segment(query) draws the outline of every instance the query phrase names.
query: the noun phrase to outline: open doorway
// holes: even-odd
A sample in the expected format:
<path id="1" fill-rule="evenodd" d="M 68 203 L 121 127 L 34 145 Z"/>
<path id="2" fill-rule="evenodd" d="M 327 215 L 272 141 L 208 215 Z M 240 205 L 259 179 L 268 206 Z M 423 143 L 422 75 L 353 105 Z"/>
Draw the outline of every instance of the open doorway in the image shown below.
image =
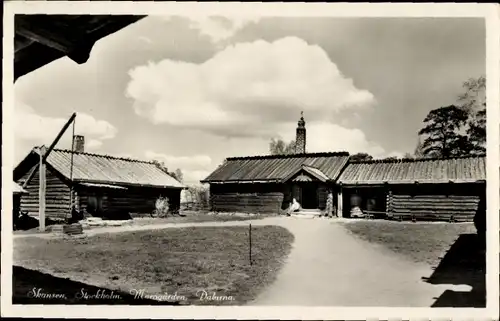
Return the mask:
<path id="1" fill-rule="evenodd" d="M 301 199 L 300 201 L 303 209 L 318 209 L 319 205 L 318 198 L 318 188 L 317 184 L 305 183 L 306 184 L 301 184 L 300 188 L 301 192 Z"/>

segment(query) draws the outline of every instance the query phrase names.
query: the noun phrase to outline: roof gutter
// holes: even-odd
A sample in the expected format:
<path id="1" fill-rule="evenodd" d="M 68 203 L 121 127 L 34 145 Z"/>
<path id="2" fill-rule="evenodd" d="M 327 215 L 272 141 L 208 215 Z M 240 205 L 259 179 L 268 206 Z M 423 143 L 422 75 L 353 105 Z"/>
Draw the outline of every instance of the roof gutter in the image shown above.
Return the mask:
<path id="1" fill-rule="evenodd" d="M 345 187 L 354 187 L 363 185 L 367 186 L 382 185 L 405 185 L 428 184 L 477 184 L 486 183 L 486 179 L 470 180 L 460 180 L 455 180 L 440 181 L 426 180 L 404 181 L 340 181 L 339 184 Z"/>
<path id="2" fill-rule="evenodd" d="M 99 184 L 117 186 L 121 186 L 142 187 L 161 188 L 182 189 L 186 188 L 187 187 L 183 185 L 179 186 L 163 185 L 141 184 L 128 183 L 104 181 L 95 180 L 79 179 L 73 179 L 73 182 L 83 184 L 81 183 Z"/>
<path id="3" fill-rule="evenodd" d="M 282 183 L 282 180 L 276 179 L 272 179 L 274 180 L 236 180 L 214 181 L 206 180 L 200 181 L 201 183 L 216 184 L 242 184 L 261 183 Z"/>

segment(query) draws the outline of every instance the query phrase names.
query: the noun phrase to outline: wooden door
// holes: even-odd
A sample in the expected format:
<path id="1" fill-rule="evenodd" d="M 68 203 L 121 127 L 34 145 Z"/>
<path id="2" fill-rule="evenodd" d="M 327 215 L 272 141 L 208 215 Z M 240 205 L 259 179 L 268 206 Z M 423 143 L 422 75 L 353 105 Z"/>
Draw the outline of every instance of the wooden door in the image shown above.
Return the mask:
<path id="1" fill-rule="evenodd" d="M 93 215 L 94 216 L 101 216 L 101 215 L 103 211 L 103 200 L 102 195 L 96 194 L 92 194 L 94 195 L 89 195 L 87 201 L 87 212 Z"/>

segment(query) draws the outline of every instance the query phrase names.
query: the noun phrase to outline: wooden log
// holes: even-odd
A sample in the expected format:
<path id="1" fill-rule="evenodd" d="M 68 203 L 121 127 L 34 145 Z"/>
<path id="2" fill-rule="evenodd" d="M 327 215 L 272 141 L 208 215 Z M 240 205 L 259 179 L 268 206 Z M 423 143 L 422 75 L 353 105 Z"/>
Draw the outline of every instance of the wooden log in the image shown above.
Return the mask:
<path id="1" fill-rule="evenodd" d="M 341 189 L 337 195 L 337 216 L 341 218 L 342 216 L 343 218 L 343 194 Z"/>
<path id="2" fill-rule="evenodd" d="M 46 172 L 45 174 L 46 165 L 43 160 L 45 155 L 45 149 L 43 145 L 40 149 L 39 172 L 39 230 L 44 233 L 45 229 L 45 205 L 46 199 L 45 201 L 46 183 L 45 178 Z"/>
<path id="3" fill-rule="evenodd" d="M 479 194 L 468 194 L 464 195 L 448 194 L 449 195 L 443 194 L 414 194 L 416 195 L 409 194 L 393 193 L 394 198 L 413 198 L 417 199 L 422 198 L 446 199 L 467 199 L 471 197 L 479 197 Z"/>

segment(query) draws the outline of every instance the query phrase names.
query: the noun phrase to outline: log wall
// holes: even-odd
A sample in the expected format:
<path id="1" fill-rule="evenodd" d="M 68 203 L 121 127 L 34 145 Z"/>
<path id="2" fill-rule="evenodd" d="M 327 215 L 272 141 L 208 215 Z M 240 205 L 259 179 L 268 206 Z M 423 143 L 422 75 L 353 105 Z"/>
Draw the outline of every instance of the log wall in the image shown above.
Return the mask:
<path id="1" fill-rule="evenodd" d="M 169 198 L 169 207 L 170 211 L 175 211 L 179 210 L 180 204 L 180 189 L 169 189 L 147 188 L 130 187 L 126 190 L 95 188 L 78 188 L 77 192 L 79 197 L 79 204 L 80 210 L 86 211 L 89 202 L 89 198 L 94 197 L 100 199 L 101 204 L 100 211 L 109 211 L 113 210 L 130 212 L 133 217 L 148 216 L 154 212 L 156 200 L 161 196 Z"/>
<path id="2" fill-rule="evenodd" d="M 211 184 L 210 189 L 210 206 L 212 211 L 221 212 L 265 213 L 279 213 L 280 211 L 288 208 L 293 199 L 294 193 L 298 193 L 300 190 L 294 191 L 295 184 L 261 183 L 242 183 L 240 184 Z M 327 185 L 318 185 L 318 198 L 319 208 L 323 210 L 326 208 L 328 189 Z M 334 200 L 334 206 L 336 206 L 336 200 Z"/>
<path id="3" fill-rule="evenodd" d="M 232 212 L 278 214 L 283 207 L 287 208 L 290 197 L 285 198 L 285 190 L 288 190 L 284 184 L 270 184 L 260 183 L 258 184 L 211 184 L 210 189 L 210 200 L 211 210 L 217 212 Z"/>
<path id="4" fill-rule="evenodd" d="M 325 210 L 328 196 L 328 190 L 326 186 L 324 185 L 322 185 L 318 187 L 318 192 L 317 190 L 318 196 L 318 208 L 321 210 Z"/>
<path id="5" fill-rule="evenodd" d="M 445 184 L 443 185 L 404 187 L 393 187 L 392 203 L 391 205 L 392 213 L 395 218 L 409 219 L 413 218 L 417 220 L 433 220 L 448 221 L 452 219 L 459 222 L 472 222 L 480 207 L 484 205 L 486 189 L 485 184 L 453 184 L 451 185 Z"/>
<path id="6" fill-rule="evenodd" d="M 454 196 L 432 195 L 421 195 L 417 196 L 405 195 L 394 195 L 393 208 L 393 216 L 415 216 L 415 219 L 442 220 L 449 221 L 453 215 L 454 220 L 462 222 L 472 222 L 475 215 L 479 207 L 480 200 L 480 196 Z"/>
<path id="7" fill-rule="evenodd" d="M 70 198 L 70 189 L 48 166 L 46 169 L 46 210 L 45 212 L 46 218 L 56 219 L 57 220 L 69 218 Z M 37 166 L 36 172 L 27 187 L 25 188 L 29 194 L 22 194 L 20 206 L 22 212 L 28 212 L 30 216 L 37 217 L 39 216 L 39 182 L 38 163 Z M 20 180 L 21 184 L 29 177 L 29 171 Z"/>

